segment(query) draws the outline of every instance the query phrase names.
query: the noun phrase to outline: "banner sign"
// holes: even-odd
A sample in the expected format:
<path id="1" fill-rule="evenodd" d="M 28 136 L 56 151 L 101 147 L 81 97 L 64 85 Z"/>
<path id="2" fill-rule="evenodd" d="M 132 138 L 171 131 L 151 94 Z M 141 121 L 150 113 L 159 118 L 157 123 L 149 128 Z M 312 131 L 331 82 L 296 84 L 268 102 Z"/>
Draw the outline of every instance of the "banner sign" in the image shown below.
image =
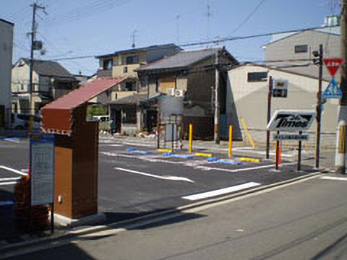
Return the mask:
<path id="1" fill-rule="evenodd" d="M 312 124 L 313 121 L 315 116 L 315 112 L 310 110 L 277 110 L 273 116 L 272 117 L 267 127 L 268 131 L 304 131 L 309 129 Z"/>

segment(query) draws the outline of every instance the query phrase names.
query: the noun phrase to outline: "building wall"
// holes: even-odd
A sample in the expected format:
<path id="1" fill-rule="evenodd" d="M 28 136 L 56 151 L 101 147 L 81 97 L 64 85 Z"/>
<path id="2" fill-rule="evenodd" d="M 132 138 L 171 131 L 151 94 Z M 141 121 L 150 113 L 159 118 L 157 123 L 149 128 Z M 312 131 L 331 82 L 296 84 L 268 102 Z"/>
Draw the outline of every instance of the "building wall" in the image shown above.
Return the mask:
<path id="1" fill-rule="evenodd" d="M 1 93 L 0 98 L 0 105 L 5 107 L 5 118 L 1 120 L 0 128 L 3 122 L 7 126 L 9 125 L 10 117 L 9 113 L 11 106 L 11 75 L 12 63 L 13 41 L 13 24 L 7 22 L 2 20 L 0 20 L 0 69 L 0 89 Z"/>
<path id="2" fill-rule="evenodd" d="M 258 66 L 246 65 L 234 69 L 229 72 L 229 80 L 227 92 L 227 106 L 226 110 L 228 119 L 228 123 L 233 125 L 238 124 L 244 138 L 245 134 L 239 118 L 242 117 L 254 140 L 260 143 L 264 143 L 266 139 L 267 111 L 268 81 L 258 82 L 247 82 L 247 76 L 248 72 L 261 72 L 268 71 L 268 76 L 289 80 L 288 93 L 288 98 L 272 98 L 271 115 L 273 115 L 276 110 L 283 109 L 315 110 L 317 101 L 316 96 L 318 88 L 318 80 L 313 78 L 298 75 Z M 335 99 L 329 99 L 324 106 L 324 111 L 322 117 L 322 145 L 331 146 L 335 146 L 335 137 L 337 124 L 338 106 L 338 101 Z M 310 133 L 310 139 L 309 143 L 313 145 L 315 143 L 316 123 L 314 122 L 308 132 Z M 323 81 L 323 92 L 328 85 L 328 81 Z"/>
<path id="3" fill-rule="evenodd" d="M 276 62 L 268 62 L 272 61 L 294 59 L 307 59 L 311 60 L 315 57 L 312 54 L 313 51 L 319 51 L 319 44 L 323 44 L 323 58 L 333 58 L 340 57 L 340 36 L 335 34 L 331 34 L 314 31 L 303 31 L 305 32 L 298 33 L 266 45 L 266 60 L 270 66 L 283 67 L 283 69 L 295 72 L 306 74 L 311 76 L 318 77 L 318 65 L 312 65 L 311 61 Z M 308 45 L 308 49 L 306 53 L 295 53 L 295 45 Z M 324 66 L 323 77 L 328 80 L 331 78 L 329 73 Z M 307 64 L 310 63 L 310 66 L 293 67 L 285 67 L 289 65 L 300 65 Z M 339 75 L 335 78 L 339 79 Z"/>

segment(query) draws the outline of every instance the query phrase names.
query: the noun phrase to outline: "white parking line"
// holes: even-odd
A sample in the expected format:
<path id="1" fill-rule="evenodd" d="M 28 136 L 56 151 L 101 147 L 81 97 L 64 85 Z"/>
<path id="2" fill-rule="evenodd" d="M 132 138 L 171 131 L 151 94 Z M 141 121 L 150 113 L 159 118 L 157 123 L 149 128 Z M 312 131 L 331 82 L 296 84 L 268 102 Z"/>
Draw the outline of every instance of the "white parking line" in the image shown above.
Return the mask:
<path id="1" fill-rule="evenodd" d="M 2 182 L 4 183 L 0 183 L 0 186 L 8 185 L 12 185 L 18 183 L 16 182 Z"/>
<path id="2" fill-rule="evenodd" d="M 0 178 L 0 181 L 9 181 L 18 180 L 22 177 L 14 177 L 10 178 Z"/>
<path id="3" fill-rule="evenodd" d="M 275 166 L 275 164 L 272 164 L 268 165 L 264 165 L 253 167 L 245 168 L 235 169 L 231 169 L 219 168 L 204 166 L 198 166 L 195 168 L 208 171 L 212 170 L 228 172 L 234 173 L 235 172 L 249 171 L 254 170 L 266 168 L 274 168 Z M 283 163 L 283 165 L 292 165 L 297 163 Z"/>
<path id="4" fill-rule="evenodd" d="M 216 190 L 202 193 L 198 194 L 191 195 L 182 197 L 184 199 L 193 201 L 208 198 L 213 197 L 230 193 L 253 187 L 259 186 L 260 184 L 261 183 L 250 182 L 248 183 L 247 183 L 230 187 Z"/>
<path id="5" fill-rule="evenodd" d="M 163 176 L 155 175 L 138 171 L 136 171 L 128 169 L 120 168 L 117 167 L 114 169 L 118 170 L 133 173 L 149 177 L 166 180 L 175 181 L 183 181 L 190 182 L 194 183 L 195 182 L 189 179 L 184 177 L 172 176 Z"/>
<path id="6" fill-rule="evenodd" d="M 333 180 L 347 181 L 347 177 L 337 177 L 327 176 L 323 176 L 325 177 L 321 177 L 320 179 Z"/>
<path id="7" fill-rule="evenodd" d="M 15 169 L 10 168 L 5 166 L 0 165 L 0 168 L 13 172 L 21 175 L 26 176 L 27 174 L 22 172 Z"/>

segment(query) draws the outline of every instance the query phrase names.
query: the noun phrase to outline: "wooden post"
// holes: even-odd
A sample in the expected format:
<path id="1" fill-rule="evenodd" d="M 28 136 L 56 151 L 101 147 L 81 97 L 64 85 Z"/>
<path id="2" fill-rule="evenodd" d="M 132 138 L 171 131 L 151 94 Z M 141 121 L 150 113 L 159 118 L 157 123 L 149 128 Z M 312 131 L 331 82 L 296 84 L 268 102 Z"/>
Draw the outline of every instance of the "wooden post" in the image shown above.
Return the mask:
<path id="1" fill-rule="evenodd" d="M 298 153 L 298 161 L 297 170 L 300 171 L 301 169 L 301 156 L 302 146 L 302 142 L 300 138 L 299 142 Z M 302 135 L 302 131 L 299 131 L 299 135 L 301 136 Z"/>
<path id="2" fill-rule="evenodd" d="M 279 141 L 277 138 L 276 143 L 276 170 L 278 170 L 279 158 Z M 280 133 L 279 130 L 278 132 L 277 130 L 277 137 Z"/>

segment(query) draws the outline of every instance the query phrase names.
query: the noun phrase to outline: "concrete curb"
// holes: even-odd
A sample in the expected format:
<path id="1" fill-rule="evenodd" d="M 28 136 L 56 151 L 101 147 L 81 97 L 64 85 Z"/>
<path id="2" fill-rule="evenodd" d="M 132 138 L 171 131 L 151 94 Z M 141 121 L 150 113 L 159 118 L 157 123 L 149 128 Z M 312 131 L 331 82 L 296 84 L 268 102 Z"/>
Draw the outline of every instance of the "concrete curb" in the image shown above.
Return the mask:
<path id="1" fill-rule="evenodd" d="M 65 240 L 80 236 L 94 233 L 110 229 L 121 228 L 126 230 L 135 225 L 138 227 L 147 224 L 143 222 L 153 220 L 150 222 L 160 221 L 160 218 L 167 216 L 168 220 L 172 214 L 172 218 L 177 217 L 178 213 L 182 214 L 186 211 L 196 208 L 208 205 L 222 202 L 267 190 L 274 188 L 283 186 L 313 178 L 323 173 L 319 172 L 315 172 L 310 174 L 281 182 L 262 186 L 242 192 L 212 199 L 202 201 L 179 207 L 169 210 L 139 217 L 109 224 L 90 227 L 84 229 L 66 232 L 66 233 L 54 235 L 48 237 L 40 238 L 1 247 L 0 248 L 0 259 L 7 258 L 6 254 L 13 253 L 17 250 L 21 250 L 26 249 L 32 246 L 37 246 L 46 243 L 52 243 L 64 239 Z"/>

